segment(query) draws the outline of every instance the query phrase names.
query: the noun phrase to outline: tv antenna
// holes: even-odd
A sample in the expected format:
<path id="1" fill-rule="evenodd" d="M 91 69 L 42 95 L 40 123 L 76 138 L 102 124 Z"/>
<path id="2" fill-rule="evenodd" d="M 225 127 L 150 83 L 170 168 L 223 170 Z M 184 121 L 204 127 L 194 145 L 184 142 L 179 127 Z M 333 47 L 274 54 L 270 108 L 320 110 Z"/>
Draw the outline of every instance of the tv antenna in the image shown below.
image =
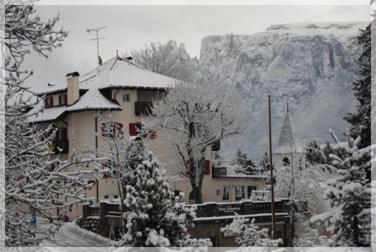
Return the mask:
<path id="1" fill-rule="evenodd" d="M 99 53 L 99 40 L 105 39 L 105 37 L 99 37 L 99 31 L 100 31 L 107 28 L 106 26 L 100 26 L 102 27 L 98 27 L 89 29 L 89 28 L 86 30 L 89 34 L 93 32 L 97 33 L 95 38 L 91 38 L 90 40 L 96 41 L 97 45 L 97 51 L 98 67 L 98 74 L 99 72 L 99 68 L 101 64 L 102 66 L 102 60 Z"/>

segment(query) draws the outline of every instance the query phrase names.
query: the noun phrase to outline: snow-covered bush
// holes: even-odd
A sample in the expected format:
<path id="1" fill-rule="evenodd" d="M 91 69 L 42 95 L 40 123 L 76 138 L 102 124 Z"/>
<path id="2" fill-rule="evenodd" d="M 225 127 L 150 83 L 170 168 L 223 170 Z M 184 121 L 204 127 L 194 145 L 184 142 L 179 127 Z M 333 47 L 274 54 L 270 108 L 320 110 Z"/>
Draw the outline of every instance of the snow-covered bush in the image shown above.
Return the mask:
<path id="1" fill-rule="evenodd" d="M 232 235 L 236 235 L 236 241 L 240 246 L 245 247 L 257 246 L 260 247 L 275 247 L 282 242 L 280 239 L 272 240 L 269 235 L 269 230 L 265 228 L 260 229 L 257 225 L 254 224 L 255 219 L 250 220 L 244 217 L 237 215 L 233 220 L 233 222 L 226 226 L 220 229 L 225 234 Z"/>

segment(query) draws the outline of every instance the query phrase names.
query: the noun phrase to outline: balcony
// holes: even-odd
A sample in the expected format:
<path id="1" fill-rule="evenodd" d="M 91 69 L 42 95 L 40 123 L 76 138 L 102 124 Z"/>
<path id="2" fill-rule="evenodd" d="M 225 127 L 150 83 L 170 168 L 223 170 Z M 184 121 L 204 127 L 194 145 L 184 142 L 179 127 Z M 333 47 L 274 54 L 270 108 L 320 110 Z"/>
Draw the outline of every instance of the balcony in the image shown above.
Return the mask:
<path id="1" fill-rule="evenodd" d="M 64 154 L 68 153 L 69 149 L 69 141 L 67 140 L 54 140 L 53 143 L 53 152 L 56 154 Z"/>
<path id="2" fill-rule="evenodd" d="M 213 177 L 225 177 L 227 175 L 227 171 L 226 167 L 213 167 L 212 170 Z"/>
<path id="3" fill-rule="evenodd" d="M 135 114 L 136 116 L 145 115 L 149 115 L 151 114 L 152 102 L 135 102 Z"/>

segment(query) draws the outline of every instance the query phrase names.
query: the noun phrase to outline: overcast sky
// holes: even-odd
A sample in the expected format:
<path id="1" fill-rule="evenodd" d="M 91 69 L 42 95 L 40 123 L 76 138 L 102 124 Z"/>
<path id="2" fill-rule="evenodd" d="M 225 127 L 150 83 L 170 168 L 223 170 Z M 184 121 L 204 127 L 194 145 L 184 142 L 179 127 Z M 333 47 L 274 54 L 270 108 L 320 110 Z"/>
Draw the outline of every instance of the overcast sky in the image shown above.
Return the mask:
<path id="1" fill-rule="evenodd" d="M 37 6 L 37 11 L 42 18 L 47 18 L 60 13 L 60 20 L 59 25 L 69 32 L 68 36 L 62 47 L 53 51 L 48 59 L 36 56 L 28 57 L 25 68 L 34 70 L 35 74 L 29 81 L 30 85 L 44 85 L 48 83 L 65 82 L 65 74 L 72 71 L 78 71 L 82 74 L 96 66 L 96 43 L 90 40 L 94 34 L 89 35 L 85 29 L 101 26 L 108 26 L 101 33 L 106 39 L 100 41 L 100 53 L 104 61 L 114 56 L 117 48 L 120 52 L 124 52 L 143 47 L 147 42 L 165 42 L 170 39 L 175 40 L 179 43 L 184 43 L 188 52 L 192 55 L 199 57 L 201 39 L 206 35 L 231 33 L 238 34 L 251 34 L 263 31 L 272 24 L 307 22 L 313 23 L 320 22 L 346 22 L 369 21 L 369 6 L 361 6 L 356 6 L 219 6 L 215 7 L 205 6 L 81 6 Z"/>

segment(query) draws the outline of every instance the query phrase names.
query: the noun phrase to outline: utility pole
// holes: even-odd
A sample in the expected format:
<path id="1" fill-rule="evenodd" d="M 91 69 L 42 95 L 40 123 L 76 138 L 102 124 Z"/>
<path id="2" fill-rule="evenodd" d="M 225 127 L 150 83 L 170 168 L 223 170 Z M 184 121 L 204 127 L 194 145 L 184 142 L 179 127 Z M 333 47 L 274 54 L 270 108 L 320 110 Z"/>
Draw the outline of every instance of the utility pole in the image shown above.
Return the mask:
<path id="1" fill-rule="evenodd" d="M 95 32 L 97 37 L 89 39 L 95 41 L 96 41 L 97 47 L 97 52 L 98 68 L 98 74 L 99 72 L 99 67 L 102 63 L 102 60 L 99 53 L 99 40 L 105 39 L 105 37 L 99 37 L 99 31 L 101 31 L 103 29 L 108 28 L 105 26 L 101 26 L 103 27 L 98 27 L 90 29 L 86 29 L 87 33 Z"/>
<path id="2" fill-rule="evenodd" d="M 273 168 L 272 149 L 272 133 L 271 114 L 271 97 L 272 96 L 268 95 L 268 103 L 269 123 L 269 166 L 270 170 L 271 190 L 271 201 L 272 221 L 272 227 L 273 239 L 276 239 L 276 229 L 275 210 L 274 191 L 274 185 Z"/>

